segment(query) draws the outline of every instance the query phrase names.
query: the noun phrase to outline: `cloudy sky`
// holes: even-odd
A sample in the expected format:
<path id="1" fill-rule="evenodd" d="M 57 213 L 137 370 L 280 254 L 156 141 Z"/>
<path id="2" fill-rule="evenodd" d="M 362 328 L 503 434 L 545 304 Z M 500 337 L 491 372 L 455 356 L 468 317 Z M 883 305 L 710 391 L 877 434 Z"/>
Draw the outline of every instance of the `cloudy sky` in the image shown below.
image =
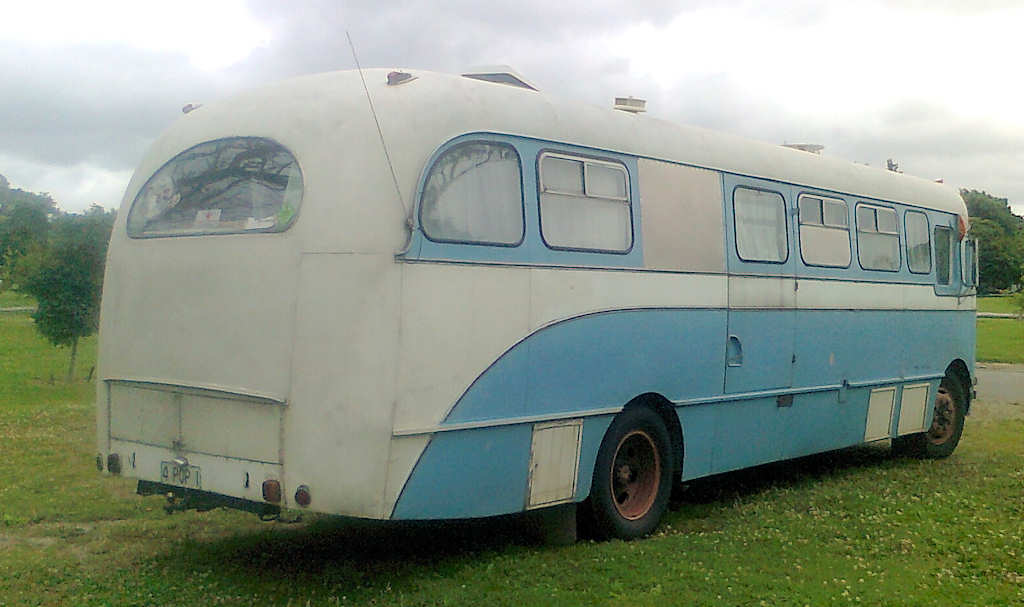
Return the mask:
<path id="1" fill-rule="evenodd" d="M 355 67 L 344 33 L 350 32 L 363 67 L 404 67 L 454 72 L 479 64 L 510 64 L 549 94 L 607 107 L 616 95 L 646 98 L 650 115 L 772 142 L 810 142 L 825 145 L 825 154 L 882 167 L 893 157 L 907 173 L 1007 197 L 1019 215 L 1024 213 L 1024 0 L 827 0 L 628 2 L 617 0 L 455 0 L 449 1 L 281 0 L 92 0 L 88 2 L 0 0 L 0 171 L 15 187 L 51 193 L 64 209 L 80 210 L 92 203 L 117 207 L 133 168 L 150 142 L 178 115 L 184 103 L 209 101 L 255 85 L 303 74 Z"/>

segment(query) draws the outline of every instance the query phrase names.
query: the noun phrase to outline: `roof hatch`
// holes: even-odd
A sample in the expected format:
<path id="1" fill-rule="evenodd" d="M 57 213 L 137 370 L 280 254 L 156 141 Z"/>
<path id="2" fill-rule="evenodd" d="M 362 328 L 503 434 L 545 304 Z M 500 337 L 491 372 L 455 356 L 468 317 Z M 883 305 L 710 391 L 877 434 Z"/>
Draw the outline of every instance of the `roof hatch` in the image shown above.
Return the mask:
<path id="1" fill-rule="evenodd" d="M 494 65 L 490 66 L 478 66 L 464 72 L 461 75 L 468 78 L 518 87 L 537 91 L 537 87 L 534 86 L 515 70 L 509 66 L 505 65 Z"/>

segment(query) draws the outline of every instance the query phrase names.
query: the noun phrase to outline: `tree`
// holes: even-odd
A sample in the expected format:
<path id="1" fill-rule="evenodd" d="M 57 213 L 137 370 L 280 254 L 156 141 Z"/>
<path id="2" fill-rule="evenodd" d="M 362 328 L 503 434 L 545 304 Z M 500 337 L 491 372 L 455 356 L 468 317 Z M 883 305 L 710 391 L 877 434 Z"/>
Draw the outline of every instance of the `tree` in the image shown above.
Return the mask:
<path id="1" fill-rule="evenodd" d="M 93 334 L 98 329 L 98 316 L 106 251 L 114 219 L 114 212 L 105 212 L 101 207 L 95 205 L 84 214 L 67 214 L 54 217 L 49 247 L 35 247 L 19 259 L 13 272 L 19 290 L 29 293 L 37 300 L 38 306 L 33 316 L 37 330 L 54 345 L 71 347 L 67 381 L 73 379 L 79 339 Z"/>
<path id="2" fill-rule="evenodd" d="M 16 188 L 11 188 L 7 179 L 0 174 L 0 278 L 7 273 L 16 259 L 26 254 L 35 247 L 45 245 L 49 227 L 49 217 L 56 213 L 56 203 L 48 194 L 30 192 Z"/>
<path id="3" fill-rule="evenodd" d="M 1024 229 L 1024 218 L 1013 214 L 1006 198 L 998 198 L 983 191 L 962 189 L 961 194 L 967 206 L 969 214 L 972 218 L 982 218 L 991 220 L 998 224 L 1009 235 Z"/>
<path id="4" fill-rule="evenodd" d="M 961 194 L 967 206 L 971 221 L 970 233 L 981 242 L 979 257 L 979 282 L 978 289 L 980 293 L 990 293 L 1011 288 L 1022 283 L 1024 276 L 1024 218 L 1013 214 L 1006 199 L 992 196 L 983 191 L 969 190 L 961 190 Z"/>
<path id="5" fill-rule="evenodd" d="M 1019 283 L 1024 272 L 1024 250 L 1019 239 L 1008 235 L 994 220 L 982 218 L 972 218 L 970 234 L 980 241 L 979 266 L 979 292 L 988 293 L 1008 289 Z"/>

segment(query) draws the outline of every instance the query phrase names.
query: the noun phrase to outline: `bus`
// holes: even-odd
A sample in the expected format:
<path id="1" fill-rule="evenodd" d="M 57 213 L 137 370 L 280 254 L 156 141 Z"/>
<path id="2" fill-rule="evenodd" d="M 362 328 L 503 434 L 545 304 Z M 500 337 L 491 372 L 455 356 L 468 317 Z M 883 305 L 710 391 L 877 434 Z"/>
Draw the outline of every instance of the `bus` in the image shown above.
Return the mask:
<path id="1" fill-rule="evenodd" d="M 284 508 L 370 519 L 464 519 L 526 512 L 551 513 L 569 527 L 581 513 L 601 538 L 637 538 L 656 528 L 676 482 L 885 439 L 900 453 L 937 459 L 956 449 L 973 396 L 977 254 L 959 192 L 943 184 L 801 151 L 653 119 L 637 112 L 559 102 L 510 72 L 466 75 L 372 69 L 300 77 L 187 110 L 148 150 L 128 185 L 110 242 L 102 300 L 97 392 L 98 469 L 138 480 L 138 493 L 168 495 L 172 508 L 237 507 L 272 517 Z"/>

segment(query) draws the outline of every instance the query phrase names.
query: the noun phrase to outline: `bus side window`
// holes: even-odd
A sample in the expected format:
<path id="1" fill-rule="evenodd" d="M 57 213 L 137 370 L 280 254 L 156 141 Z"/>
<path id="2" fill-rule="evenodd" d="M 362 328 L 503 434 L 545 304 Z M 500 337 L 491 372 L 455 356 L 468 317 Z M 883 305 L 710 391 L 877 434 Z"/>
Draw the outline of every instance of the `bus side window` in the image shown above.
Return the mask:
<path id="1" fill-rule="evenodd" d="M 539 162 L 539 195 L 541 234 L 545 243 L 552 248 L 625 253 L 632 248 L 632 218 L 627 169 L 619 163 L 555 154 L 543 153 Z"/>
<path id="2" fill-rule="evenodd" d="M 950 285 L 951 281 L 952 257 L 953 248 L 952 245 L 952 230 L 944 227 L 936 227 L 934 231 L 935 243 L 936 273 L 936 284 L 941 285 Z"/>
<path id="3" fill-rule="evenodd" d="M 788 236 L 786 226 L 786 212 L 784 198 L 780 193 L 741 187 L 737 187 L 733 194 L 733 201 L 735 224 L 735 237 L 737 253 L 741 260 L 775 263 L 784 263 L 788 258 Z"/>
<path id="4" fill-rule="evenodd" d="M 973 238 L 963 240 L 963 252 L 961 257 L 963 270 L 962 277 L 964 286 L 969 288 L 977 285 L 977 269 L 978 265 L 977 244 L 977 240 Z"/>
<path id="5" fill-rule="evenodd" d="M 849 220 L 847 203 L 843 200 L 803 194 L 799 198 L 799 232 L 801 256 L 805 264 L 817 266 L 836 267 L 848 267 L 851 260 L 850 242 L 848 226 Z"/>
<path id="6" fill-rule="evenodd" d="M 435 241 L 514 246 L 522 241 L 524 234 L 521 169 L 519 157 L 512 145 L 486 141 L 471 141 L 451 147 L 435 160 L 425 181 L 420 208 L 420 223 L 427 238 Z"/>
<path id="7" fill-rule="evenodd" d="M 931 244 L 929 239 L 928 220 L 924 213 L 915 211 L 907 211 L 905 215 L 905 223 L 906 245 L 909 270 L 913 273 L 926 274 L 931 271 Z"/>
<path id="8" fill-rule="evenodd" d="M 858 257 L 861 268 L 871 270 L 896 271 L 900 268 L 899 239 L 895 209 L 863 204 L 858 204 L 856 208 L 858 251 Z"/>

